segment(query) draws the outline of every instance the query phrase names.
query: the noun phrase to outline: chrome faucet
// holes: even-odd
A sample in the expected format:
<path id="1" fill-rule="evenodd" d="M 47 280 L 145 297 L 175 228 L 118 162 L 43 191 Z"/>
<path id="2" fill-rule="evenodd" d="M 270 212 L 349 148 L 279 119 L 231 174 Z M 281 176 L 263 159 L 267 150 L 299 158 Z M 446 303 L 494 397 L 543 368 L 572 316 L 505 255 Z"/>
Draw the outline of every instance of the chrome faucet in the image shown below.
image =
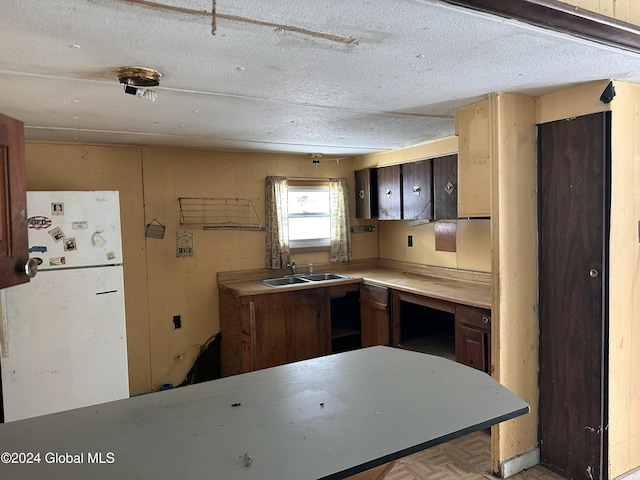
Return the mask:
<path id="1" fill-rule="evenodd" d="M 289 265 L 288 263 L 287 266 L 290 270 L 292 275 L 296 275 L 297 273 L 297 268 L 295 262 L 296 261 L 292 261 Z"/>

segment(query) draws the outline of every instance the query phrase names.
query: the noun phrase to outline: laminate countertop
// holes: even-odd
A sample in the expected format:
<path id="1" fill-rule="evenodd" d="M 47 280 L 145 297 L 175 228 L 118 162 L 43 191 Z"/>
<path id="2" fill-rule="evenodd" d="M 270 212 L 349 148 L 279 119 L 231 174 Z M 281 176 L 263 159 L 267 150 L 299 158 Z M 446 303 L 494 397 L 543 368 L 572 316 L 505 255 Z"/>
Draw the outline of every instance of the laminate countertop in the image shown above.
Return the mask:
<path id="1" fill-rule="evenodd" d="M 443 358 L 395 348 L 376 346 L 292 363 L 179 388 L 0 425 L 0 444 L 4 451 L 0 465 L 0 478 L 8 480 L 38 480 L 44 478 L 110 480 L 116 478 L 150 480 L 161 479 L 290 480 L 311 479 L 338 480 L 529 412 L 529 405 L 483 372 Z"/>
<path id="2" fill-rule="evenodd" d="M 487 309 L 491 309 L 492 303 L 492 293 L 491 284 L 486 282 L 464 280 L 459 278 L 427 275 L 388 268 L 372 268 L 370 269 L 342 270 L 334 272 L 350 277 L 345 279 L 303 283 L 286 286 L 272 287 L 260 283 L 256 280 L 245 280 L 223 282 L 219 283 L 220 288 L 226 289 L 239 296 L 248 296 L 314 288 L 330 287 L 364 282 L 386 287 L 392 289 L 461 304 Z"/>

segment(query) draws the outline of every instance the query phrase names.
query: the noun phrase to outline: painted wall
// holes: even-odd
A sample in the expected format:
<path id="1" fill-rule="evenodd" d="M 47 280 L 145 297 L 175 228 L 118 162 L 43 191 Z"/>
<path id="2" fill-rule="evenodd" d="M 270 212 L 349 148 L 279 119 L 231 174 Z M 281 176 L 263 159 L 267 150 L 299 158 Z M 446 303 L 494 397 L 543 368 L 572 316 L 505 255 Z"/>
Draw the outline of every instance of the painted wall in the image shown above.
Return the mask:
<path id="1" fill-rule="evenodd" d="M 27 172 L 27 190 L 118 190 L 120 194 L 121 216 L 121 227 L 123 238 L 123 263 L 127 325 L 130 392 L 134 394 L 150 391 L 149 337 L 147 291 L 147 277 L 144 232 L 144 221 L 142 179 L 142 158 L 140 149 L 127 147 L 28 143 L 25 147 Z"/>
<path id="2" fill-rule="evenodd" d="M 27 185 L 28 190 L 68 190 L 113 189 L 120 191 L 121 206 L 130 381 L 131 395 L 157 390 L 163 383 L 180 383 L 190 368 L 200 346 L 213 334 L 219 331 L 216 275 L 220 271 L 264 268 L 264 231 L 226 230 L 203 231 L 201 227 L 180 225 L 179 197 L 245 198 L 252 201 L 260 221 L 264 225 L 264 180 L 267 175 L 282 175 L 296 177 L 346 177 L 349 182 L 351 204 L 355 203 L 353 167 L 350 161 L 322 161 L 318 168 L 313 167 L 310 157 L 286 155 L 225 153 L 94 145 L 74 145 L 43 143 L 26 143 Z M 378 254 L 377 234 L 353 235 L 353 259 L 377 258 Z M 176 232 L 193 231 L 195 255 L 189 258 L 176 258 Z M 166 226 L 164 239 L 145 238 L 145 226 L 154 219 Z M 298 264 L 329 262 L 329 253 L 293 256 Z M 182 329 L 173 329 L 173 315 L 181 315 Z"/>
<path id="3" fill-rule="evenodd" d="M 537 153 L 534 98 L 521 95 L 494 94 L 486 99 L 491 105 L 490 129 L 493 133 L 492 152 L 492 243 L 493 247 L 492 270 L 493 299 L 492 318 L 492 350 L 494 366 L 493 377 L 529 403 L 531 410 L 529 414 L 492 427 L 492 451 L 493 469 L 506 477 L 512 473 L 504 463 L 525 451 L 537 461 L 538 431 L 538 320 L 537 312 L 538 296 L 537 197 Z"/>
<path id="4" fill-rule="evenodd" d="M 457 240 L 456 252 L 435 251 L 435 223 L 412 226 L 410 222 L 401 220 L 378 221 L 380 258 L 384 259 L 467 270 L 491 272 L 491 225 L 488 219 L 457 220 Z M 389 152 L 385 152 L 361 156 L 354 159 L 353 169 L 358 169 L 405 163 L 426 158 L 432 158 L 457 153 L 458 146 L 457 137 L 449 137 Z M 407 235 L 413 235 L 413 247 L 407 247 Z"/>
<path id="5" fill-rule="evenodd" d="M 640 363 L 640 90 L 640 86 L 614 82 L 618 97 L 612 101 L 612 190 L 610 252 L 610 287 L 609 376 L 610 380 L 609 395 L 609 439 L 610 477 L 614 478 L 640 465 Z"/>
<path id="6" fill-rule="evenodd" d="M 605 15 L 609 17 L 637 25 L 640 25 L 640 4 L 635 0 L 560 0 L 564 3 L 581 8 Z"/>

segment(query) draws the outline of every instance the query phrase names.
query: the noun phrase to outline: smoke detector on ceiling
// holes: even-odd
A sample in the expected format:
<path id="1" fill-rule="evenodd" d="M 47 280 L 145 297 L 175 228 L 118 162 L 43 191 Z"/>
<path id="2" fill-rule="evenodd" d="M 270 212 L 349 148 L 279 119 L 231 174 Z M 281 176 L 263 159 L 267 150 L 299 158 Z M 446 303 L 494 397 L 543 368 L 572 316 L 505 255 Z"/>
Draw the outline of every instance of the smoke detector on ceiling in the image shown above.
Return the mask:
<path id="1" fill-rule="evenodd" d="M 155 101 L 157 97 L 157 92 L 147 87 L 158 86 L 162 76 L 160 72 L 152 69 L 141 67 L 128 67 L 120 67 L 117 72 L 118 79 L 124 86 L 125 93 L 150 100 Z"/>

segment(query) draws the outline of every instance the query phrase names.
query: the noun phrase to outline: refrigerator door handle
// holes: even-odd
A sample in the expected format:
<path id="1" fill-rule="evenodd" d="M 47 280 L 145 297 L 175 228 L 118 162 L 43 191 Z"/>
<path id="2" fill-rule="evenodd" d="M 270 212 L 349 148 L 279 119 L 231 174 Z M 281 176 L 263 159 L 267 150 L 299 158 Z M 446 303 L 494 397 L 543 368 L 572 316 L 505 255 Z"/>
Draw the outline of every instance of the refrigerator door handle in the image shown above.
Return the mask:
<path id="1" fill-rule="evenodd" d="M 1 312 L 0 333 L 0 346 L 1 356 L 5 358 L 9 356 L 9 338 L 7 313 L 6 304 L 5 290 L 0 288 L 0 308 Z"/>

